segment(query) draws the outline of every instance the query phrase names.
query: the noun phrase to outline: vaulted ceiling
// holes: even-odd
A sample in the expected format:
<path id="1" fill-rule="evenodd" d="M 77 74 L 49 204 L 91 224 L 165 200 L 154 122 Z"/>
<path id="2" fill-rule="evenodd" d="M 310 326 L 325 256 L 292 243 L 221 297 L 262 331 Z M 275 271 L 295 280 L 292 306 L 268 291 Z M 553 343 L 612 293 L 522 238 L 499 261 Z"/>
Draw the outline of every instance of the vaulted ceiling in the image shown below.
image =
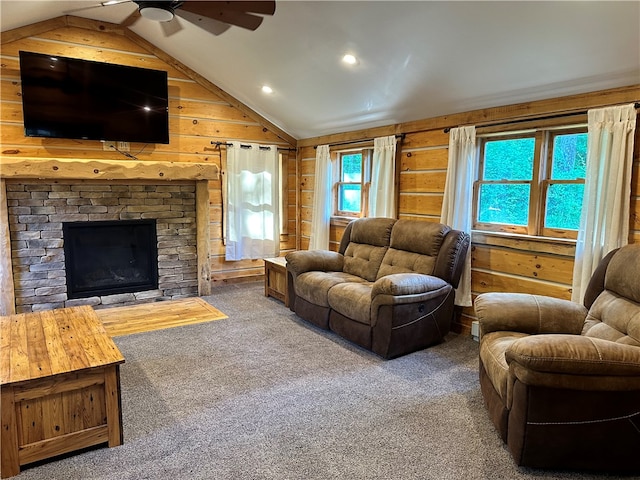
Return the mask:
<path id="1" fill-rule="evenodd" d="M 131 30 L 186 65 L 298 139 L 428 118 L 490 107 L 557 97 L 640 83 L 640 1 L 507 2 L 461 1 L 277 1 L 275 15 L 267 17 L 254 32 L 234 26 L 216 35 L 179 17 L 166 26 L 144 18 L 130 26 Z M 65 1 L 0 0 L 0 29 L 4 31 L 67 14 L 115 23 L 123 22 L 137 7 L 131 2 L 102 7 L 99 0 Z M 351 53 L 359 59 L 354 66 L 340 61 L 345 53 Z M 267 95 L 260 90 L 268 84 L 274 91 Z"/>

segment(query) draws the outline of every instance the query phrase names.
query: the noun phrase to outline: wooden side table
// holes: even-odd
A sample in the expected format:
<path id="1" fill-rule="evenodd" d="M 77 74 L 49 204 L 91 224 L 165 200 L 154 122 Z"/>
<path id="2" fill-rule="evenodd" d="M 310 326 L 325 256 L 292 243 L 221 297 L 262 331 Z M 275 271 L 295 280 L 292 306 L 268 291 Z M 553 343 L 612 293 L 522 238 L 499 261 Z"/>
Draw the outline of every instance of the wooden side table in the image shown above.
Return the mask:
<path id="1" fill-rule="evenodd" d="M 289 299 L 287 289 L 287 280 L 286 259 L 282 257 L 264 259 L 265 267 L 265 296 L 271 296 L 280 300 L 288 307 L 289 305 Z"/>
<path id="2" fill-rule="evenodd" d="M 0 317 L 0 396 L 1 428 L 0 477 L 4 478 L 17 475 L 23 465 L 105 442 L 111 447 L 123 444 L 119 367 L 124 358 L 91 307 L 83 306 Z"/>

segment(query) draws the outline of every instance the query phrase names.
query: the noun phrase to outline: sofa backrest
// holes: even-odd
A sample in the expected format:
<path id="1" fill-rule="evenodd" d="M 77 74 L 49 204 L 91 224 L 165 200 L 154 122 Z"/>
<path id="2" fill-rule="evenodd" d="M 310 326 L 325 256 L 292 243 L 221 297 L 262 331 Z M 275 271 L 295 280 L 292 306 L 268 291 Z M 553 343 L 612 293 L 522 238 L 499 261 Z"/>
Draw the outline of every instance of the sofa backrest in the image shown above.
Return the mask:
<path id="1" fill-rule="evenodd" d="M 378 273 L 377 278 L 392 274 L 403 273 L 420 273 L 430 275 L 434 273 L 436 261 L 446 236 L 451 229 L 447 226 L 439 223 L 417 221 L 402 219 L 396 222 L 391 233 L 390 246 L 383 259 Z"/>
<path id="2" fill-rule="evenodd" d="M 376 280 L 378 271 L 389 246 L 392 228 L 397 221 L 394 219 L 378 217 L 380 218 L 363 218 L 351 222 L 348 227 L 349 241 L 344 250 L 344 261 L 343 272 L 358 276 L 372 282 Z"/>
<path id="3" fill-rule="evenodd" d="M 613 256 L 619 249 L 614 249 L 605 256 L 599 263 L 592 275 L 586 289 L 583 301 L 583 305 L 589 310 L 596 299 L 605 289 L 604 283 L 605 279 L 605 275 L 610 261 Z"/>
<path id="4" fill-rule="evenodd" d="M 622 247 L 609 258 L 604 275 L 604 289 L 592 303 L 583 328 L 582 335 L 599 338 L 640 347 L 640 283 L 638 279 L 640 272 L 640 243 Z"/>

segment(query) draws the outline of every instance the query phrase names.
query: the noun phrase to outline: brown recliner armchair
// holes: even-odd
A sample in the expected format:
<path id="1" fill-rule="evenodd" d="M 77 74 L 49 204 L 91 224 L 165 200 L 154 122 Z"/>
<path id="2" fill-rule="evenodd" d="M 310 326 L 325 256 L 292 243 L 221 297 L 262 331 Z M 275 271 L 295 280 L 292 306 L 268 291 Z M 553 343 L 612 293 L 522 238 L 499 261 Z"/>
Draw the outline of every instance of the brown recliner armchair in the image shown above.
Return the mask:
<path id="1" fill-rule="evenodd" d="M 583 305 L 564 300 L 534 295 L 509 293 L 488 293 L 477 296 L 475 307 L 480 326 L 480 386 L 489 415 L 517 464 L 521 466 L 635 472 L 640 470 L 640 245 L 635 244 L 611 252 L 600 264 L 590 281 Z"/>

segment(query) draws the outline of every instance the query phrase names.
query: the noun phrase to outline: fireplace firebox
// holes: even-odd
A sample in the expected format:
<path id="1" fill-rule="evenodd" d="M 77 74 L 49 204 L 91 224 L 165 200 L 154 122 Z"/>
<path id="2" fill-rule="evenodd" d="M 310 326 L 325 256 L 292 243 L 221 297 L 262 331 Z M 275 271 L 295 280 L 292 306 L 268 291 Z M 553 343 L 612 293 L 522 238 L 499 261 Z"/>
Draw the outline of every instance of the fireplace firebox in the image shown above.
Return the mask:
<path id="1" fill-rule="evenodd" d="M 156 220 L 123 220 L 119 221 L 63 222 L 63 230 L 67 292 L 69 299 L 153 290 L 158 288 L 158 266 Z"/>

